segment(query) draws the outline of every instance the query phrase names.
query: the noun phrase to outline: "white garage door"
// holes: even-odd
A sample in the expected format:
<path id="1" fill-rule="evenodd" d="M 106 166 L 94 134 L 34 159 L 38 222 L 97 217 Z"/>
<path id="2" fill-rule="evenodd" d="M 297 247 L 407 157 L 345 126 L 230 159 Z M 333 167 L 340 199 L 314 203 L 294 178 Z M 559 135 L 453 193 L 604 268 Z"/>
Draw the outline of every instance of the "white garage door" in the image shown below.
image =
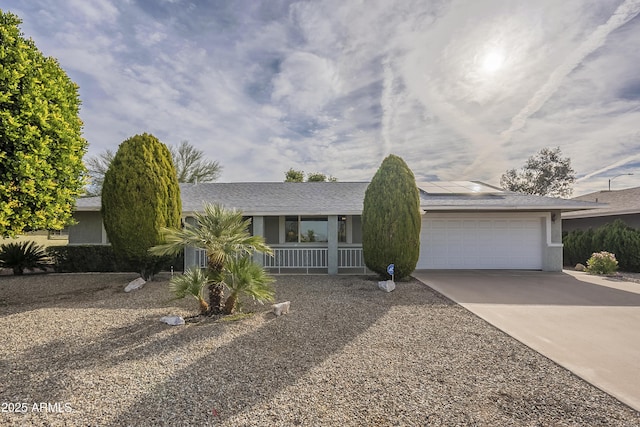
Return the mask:
<path id="1" fill-rule="evenodd" d="M 542 253 L 543 233 L 541 217 L 517 215 L 496 215 L 492 216 L 479 214 L 426 214 L 422 223 L 420 256 L 417 269 L 542 269 Z"/>

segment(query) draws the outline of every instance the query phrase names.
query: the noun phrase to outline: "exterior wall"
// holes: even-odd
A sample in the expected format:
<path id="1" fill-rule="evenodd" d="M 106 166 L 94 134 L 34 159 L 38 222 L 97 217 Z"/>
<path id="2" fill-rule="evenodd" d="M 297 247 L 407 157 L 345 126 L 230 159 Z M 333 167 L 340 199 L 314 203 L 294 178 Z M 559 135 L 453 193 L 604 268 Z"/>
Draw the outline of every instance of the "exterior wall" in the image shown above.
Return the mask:
<path id="1" fill-rule="evenodd" d="M 362 244 L 362 223 L 360 215 L 353 215 L 351 222 L 352 226 L 351 229 L 352 243 Z"/>
<path id="2" fill-rule="evenodd" d="M 278 216 L 265 216 L 264 219 L 264 235 L 266 243 L 270 245 L 280 243 L 280 237 L 279 228 L 280 220 Z"/>
<path id="3" fill-rule="evenodd" d="M 617 219 L 620 219 L 628 225 L 635 228 L 640 228 L 640 214 L 628 214 L 626 215 L 615 215 L 598 217 L 582 218 L 568 218 L 562 219 L 562 226 L 564 231 L 570 231 L 578 229 L 582 230 L 586 230 L 590 228 L 596 228 L 613 222 Z"/>
<path id="4" fill-rule="evenodd" d="M 69 227 L 69 237 L 68 241 L 70 245 L 95 244 L 107 244 L 106 234 L 102 222 L 101 213 L 98 211 L 85 212 L 82 211 L 73 213 L 73 218 L 77 223 Z"/>
<path id="5" fill-rule="evenodd" d="M 547 243 L 543 248 L 543 271 L 562 271 L 563 263 L 562 227 L 563 223 L 561 219 L 561 211 L 552 211 L 547 213 L 543 219 L 543 229 L 545 233 L 545 239 L 542 241 Z"/>

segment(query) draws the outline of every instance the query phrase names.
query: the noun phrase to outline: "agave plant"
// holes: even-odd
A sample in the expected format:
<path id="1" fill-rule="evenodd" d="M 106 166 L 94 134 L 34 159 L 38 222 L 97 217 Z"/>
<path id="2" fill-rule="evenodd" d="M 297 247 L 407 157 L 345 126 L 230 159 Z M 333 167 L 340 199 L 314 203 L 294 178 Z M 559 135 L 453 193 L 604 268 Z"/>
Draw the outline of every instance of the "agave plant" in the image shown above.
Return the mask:
<path id="1" fill-rule="evenodd" d="M 253 262 L 249 256 L 233 258 L 228 262 L 224 277 L 224 283 L 231 293 L 224 304 L 224 314 L 232 314 L 237 305 L 239 296 L 244 295 L 249 296 L 260 302 L 269 301 L 273 301 L 275 293 L 273 289 L 269 284 L 275 280 L 267 274 L 263 267 Z"/>
<path id="2" fill-rule="evenodd" d="M 42 246 L 38 245 L 31 241 L 25 241 L 25 242 L 1 244 L 0 249 L 0 267 L 5 268 L 12 268 L 14 275 L 23 275 L 25 269 L 32 271 L 37 268 L 45 271 L 50 265 L 49 260 Z"/>
<path id="3" fill-rule="evenodd" d="M 211 281 L 210 277 L 200 268 L 189 268 L 183 275 L 175 276 L 170 280 L 170 291 L 179 299 L 183 298 L 189 295 L 198 300 L 200 307 L 201 314 L 206 314 L 209 309 L 209 305 L 206 301 L 203 296 L 205 286 Z"/>

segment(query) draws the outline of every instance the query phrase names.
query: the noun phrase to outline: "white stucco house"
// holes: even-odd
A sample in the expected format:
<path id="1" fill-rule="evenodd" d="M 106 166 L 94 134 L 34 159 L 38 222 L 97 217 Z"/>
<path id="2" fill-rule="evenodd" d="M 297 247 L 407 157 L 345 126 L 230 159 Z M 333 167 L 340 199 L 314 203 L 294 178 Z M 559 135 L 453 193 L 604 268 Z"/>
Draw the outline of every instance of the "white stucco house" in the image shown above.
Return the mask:
<path id="1" fill-rule="evenodd" d="M 417 269 L 517 269 L 557 271 L 562 270 L 562 213 L 595 208 L 601 205 L 589 202 L 536 196 L 510 192 L 479 182 L 456 181 L 452 182 L 419 182 L 422 215 L 421 247 Z M 293 272 L 338 274 L 365 271 L 362 255 L 361 217 L 367 182 L 286 183 L 282 182 L 222 183 L 180 184 L 184 220 L 192 223 L 194 213 L 201 211 L 205 203 L 219 203 L 229 208 L 236 208 L 252 219 L 251 234 L 263 236 L 274 251 L 274 256 L 259 256 L 256 260 L 274 273 Z M 78 199 L 74 217 L 77 223 L 69 228 L 69 244 L 108 244 L 100 213 L 100 198 Z M 205 265 L 204 252 L 192 248 L 185 251 L 185 266 Z"/>

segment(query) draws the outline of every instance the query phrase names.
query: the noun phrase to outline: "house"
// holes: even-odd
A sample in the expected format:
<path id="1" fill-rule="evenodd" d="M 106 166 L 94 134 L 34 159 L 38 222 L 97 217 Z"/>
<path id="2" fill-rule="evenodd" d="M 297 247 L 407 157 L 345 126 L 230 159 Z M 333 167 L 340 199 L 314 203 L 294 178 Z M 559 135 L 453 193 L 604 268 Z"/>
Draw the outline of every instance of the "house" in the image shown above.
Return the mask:
<path id="1" fill-rule="evenodd" d="M 563 215 L 563 230 L 568 231 L 578 229 L 585 230 L 591 228 L 596 228 L 619 219 L 628 225 L 635 228 L 640 228 L 640 187 L 636 187 L 621 190 L 609 191 L 600 191 L 573 198 L 576 201 L 595 202 L 604 204 L 597 208 L 584 211 L 569 212 Z"/>
<path id="2" fill-rule="evenodd" d="M 479 182 L 457 181 L 453 182 L 418 182 L 423 215 L 418 269 L 525 269 L 557 271 L 562 270 L 561 216 L 563 212 L 598 207 L 595 203 L 511 193 Z M 252 219 L 251 234 L 263 236 L 274 251 L 274 256 L 259 255 L 256 260 L 273 272 L 335 273 L 366 272 L 362 257 L 362 238 L 361 217 L 367 182 L 338 182 L 308 183 L 264 182 L 260 183 L 224 183 L 180 184 L 184 221 L 194 223 L 193 214 L 200 211 L 204 203 L 220 203 L 229 208 L 236 208 Z M 70 228 L 69 244 L 108 244 L 101 218 L 99 198 L 78 199 L 75 216 L 77 224 Z M 206 265 L 205 252 L 190 247 L 185 253 L 185 266 Z"/>

